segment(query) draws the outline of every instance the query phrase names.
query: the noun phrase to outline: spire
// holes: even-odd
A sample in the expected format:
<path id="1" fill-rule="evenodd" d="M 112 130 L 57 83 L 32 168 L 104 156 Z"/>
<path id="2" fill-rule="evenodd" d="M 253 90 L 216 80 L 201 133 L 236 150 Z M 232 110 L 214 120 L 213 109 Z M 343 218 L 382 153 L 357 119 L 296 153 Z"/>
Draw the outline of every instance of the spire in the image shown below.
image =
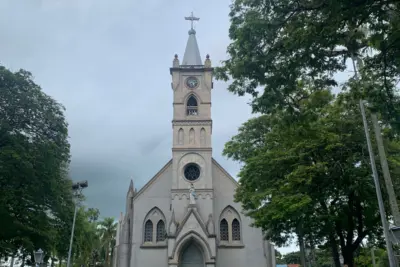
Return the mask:
<path id="1" fill-rule="evenodd" d="M 183 66 L 199 65 L 203 65 L 200 55 L 200 54 L 196 38 L 196 32 L 193 27 L 193 22 L 199 20 L 199 18 L 193 16 L 193 12 L 192 12 L 190 17 L 185 17 L 185 20 L 190 20 L 191 22 L 191 28 L 188 33 L 189 33 L 189 37 L 187 43 L 182 63 Z"/>

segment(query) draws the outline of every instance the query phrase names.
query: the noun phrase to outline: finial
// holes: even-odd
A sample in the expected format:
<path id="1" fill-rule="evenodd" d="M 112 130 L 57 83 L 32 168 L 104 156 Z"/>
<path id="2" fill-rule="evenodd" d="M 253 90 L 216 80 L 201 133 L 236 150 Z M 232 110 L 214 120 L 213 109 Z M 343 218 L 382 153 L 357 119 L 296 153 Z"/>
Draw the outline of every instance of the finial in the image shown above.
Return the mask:
<path id="1" fill-rule="evenodd" d="M 211 68 L 211 62 L 209 54 L 206 55 L 206 61 L 205 59 L 204 66 L 207 68 Z"/>
<path id="2" fill-rule="evenodd" d="M 175 68 L 179 67 L 179 63 L 180 65 L 179 61 L 178 56 L 176 53 L 174 56 L 173 65 L 174 69 Z"/>
<path id="3" fill-rule="evenodd" d="M 189 17 L 185 17 L 185 20 L 190 20 L 191 22 L 191 30 L 189 31 L 189 35 L 191 34 L 195 34 L 195 32 L 193 26 L 193 21 L 197 21 L 201 18 L 195 17 L 194 18 L 193 12 L 191 12 L 191 16 Z"/>

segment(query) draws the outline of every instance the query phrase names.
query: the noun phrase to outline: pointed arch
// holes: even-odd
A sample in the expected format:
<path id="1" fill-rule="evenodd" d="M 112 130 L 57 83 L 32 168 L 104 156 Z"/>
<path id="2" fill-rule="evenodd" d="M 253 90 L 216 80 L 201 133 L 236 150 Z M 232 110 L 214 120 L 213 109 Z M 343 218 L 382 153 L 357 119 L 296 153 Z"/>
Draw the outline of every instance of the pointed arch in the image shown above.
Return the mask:
<path id="1" fill-rule="evenodd" d="M 241 239 L 241 234 L 240 223 L 236 217 L 234 220 L 233 218 L 232 225 L 232 241 L 240 241 Z"/>
<path id="2" fill-rule="evenodd" d="M 229 241 L 229 232 L 228 221 L 227 223 L 226 219 L 222 219 L 220 222 L 220 240 L 223 241 Z"/>
<path id="3" fill-rule="evenodd" d="M 162 211 L 157 207 L 153 207 L 147 214 L 145 218 L 144 219 L 143 230 L 144 228 L 143 235 L 143 243 L 144 245 L 154 243 L 165 242 L 165 228 L 166 220 L 164 215 Z M 159 234 L 161 234 L 161 232 L 159 233 L 157 232 L 161 229 L 161 225 L 163 225 L 163 229 L 164 237 L 161 241 Z"/>
<path id="4" fill-rule="evenodd" d="M 206 131 L 204 127 L 202 127 L 200 131 L 200 144 L 202 147 L 206 146 Z"/>
<path id="5" fill-rule="evenodd" d="M 195 131 L 192 127 L 189 132 L 189 144 L 195 144 Z"/>
<path id="6" fill-rule="evenodd" d="M 224 243 L 231 243 L 236 244 L 241 243 L 242 239 L 241 221 L 239 213 L 237 212 L 235 208 L 229 205 L 223 209 L 220 216 L 219 222 L 219 231 L 220 241 Z M 227 234 L 228 238 L 225 238 Z"/>
<path id="7" fill-rule="evenodd" d="M 197 98 L 194 94 L 190 94 L 186 101 L 186 105 L 187 115 L 191 116 L 195 116 L 198 115 L 198 102 L 199 102 Z"/>
<path id="8" fill-rule="evenodd" d="M 152 242 L 153 240 L 153 224 L 151 220 L 149 219 L 148 219 L 145 224 L 144 231 L 144 242 Z"/>
<path id="9" fill-rule="evenodd" d="M 165 239 L 166 232 L 165 229 L 165 224 L 163 220 L 159 220 L 158 224 L 157 222 L 156 237 L 156 242 L 164 241 Z"/>
<path id="10" fill-rule="evenodd" d="M 191 244 L 196 244 L 197 246 L 203 254 L 205 262 L 213 262 L 215 261 L 215 257 L 207 240 L 203 238 L 200 234 L 192 230 L 191 230 L 178 239 L 174 248 L 173 247 L 172 255 L 171 259 L 175 259 L 178 262 L 184 250 Z"/>
<path id="11" fill-rule="evenodd" d="M 184 131 L 181 127 L 178 131 L 178 143 L 179 145 L 183 145 L 184 143 Z"/>
<path id="12" fill-rule="evenodd" d="M 182 250 L 179 257 L 179 266 L 183 267 L 194 266 L 204 266 L 205 261 L 204 252 L 203 254 L 201 247 L 196 243 L 198 242 L 188 242 L 188 243 Z"/>

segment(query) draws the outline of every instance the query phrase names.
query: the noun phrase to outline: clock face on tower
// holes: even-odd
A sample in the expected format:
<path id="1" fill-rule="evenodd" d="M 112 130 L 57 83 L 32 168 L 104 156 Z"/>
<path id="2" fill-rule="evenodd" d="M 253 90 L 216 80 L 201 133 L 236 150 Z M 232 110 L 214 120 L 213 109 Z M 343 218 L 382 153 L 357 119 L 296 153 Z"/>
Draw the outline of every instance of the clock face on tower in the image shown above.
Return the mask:
<path id="1" fill-rule="evenodd" d="M 195 77 L 191 76 L 187 78 L 185 82 L 186 87 L 188 87 L 190 89 L 194 89 L 198 87 L 199 85 L 199 80 Z"/>

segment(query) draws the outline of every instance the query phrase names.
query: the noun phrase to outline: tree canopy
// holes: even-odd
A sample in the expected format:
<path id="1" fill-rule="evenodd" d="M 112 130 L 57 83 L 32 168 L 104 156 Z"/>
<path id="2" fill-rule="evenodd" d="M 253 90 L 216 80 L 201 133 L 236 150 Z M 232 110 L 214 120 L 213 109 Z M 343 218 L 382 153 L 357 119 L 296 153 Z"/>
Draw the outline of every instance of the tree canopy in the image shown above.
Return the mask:
<path id="1" fill-rule="evenodd" d="M 231 81 L 228 90 L 240 96 L 249 93 L 252 97 L 251 107 L 259 116 L 248 121 L 239 129 L 239 133 L 226 144 L 224 154 L 244 164 L 239 174 L 239 185 L 236 195 L 236 201 L 241 202 L 245 211 L 254 219 L 254 224 L 264 230 L 267 237 L 279 245 L 289 242 L 294 234 L 304 237 L 308 245 L 322 245 L 330 248 L 337 267 L 340 253 L 349 267 L 354 265 L 354 256 L 362 241 L 367 238 L 372 242 L 380 241 L 382 234 L 377 203 L 358 100 L 365 99 L 369 102 L 370 111 L 379 113 L 393 180 L 399 191 L 400 142 L 400 98 L 396 88 L 399 78 L 400 10 L 399 1 L 381 1 L 307 0 L 303 1 L 285 0 L 281 1 L 235 0 L 231 6 L 229 35 L 232 41 L 227 50 L 229 56 L 216 71 L 217 78 Z M 337 74 L 345 70 L 349 79 Z M 340 91 L 339 95 L 333 95 L 332 90 Z"/>
<path id="2" fill-rule="evenodd" d="M 400 26 L 400 5 L 398 1 L 392 0 L 387 1 L 379 0 L 354 1 L 340 0 L 329 1 L 323 0 L 283 0 L 278 2 L 273 0 L 235 0 L 231 6 L 230 16 L 231 20 L 229 35 L 232 41 L 227 50 L 229 57 L 217 71 L 217 78 L 226 80 L 232 79 L 229 90 L 239 95 L 248 93 L 254 96 L 252 107 L 255 112 L 268 113 L 273 112 L 278 108 L 295 109 L 297 101 L 305 97 L 298 90 L 297 82 L 304 77 L 312 78 L 314 85 L 322 87 L 339 85 L 337 73 L 346 69 L 350 62 L 346 59 L 362 60 L 364 69 L 368 72 L 368 76 L 380 83 L 374 90 L 365 90 L 364 95 L 368 100 L 381 103 L 381 111 L 391 123 L 400 125 L 399 100 L 395 95 L 395 86 L 400 70 L 400 34 L 398 30 Z"/>
<path id="3" fill-rule="evenodd" d="M 66 260 L 68 252 L 74 209 L 73 193 L 71 189 L 72 181 L 68 176 L 70 156 L 70 146 L 68 140 L 68 126 L 64 114 L 64 107 L 59 103 L 44 93 L 40 87 L 33 81 L 32 74 L 24 70 L 13 72 L 0 65 L 0 225 L 0 258 L 9 257 L 21 257 L 22 265 L 33 263 L 33 251 L 41 248 L 45 253 L 45 262 L 51 261 L 51 266 L 57 261 Z M 73 263 L 77 265 L 85 264 L 110 266 L 109 252 L 112 247 L 115 237 L 116 224 L 112 218 L 106 218 L 98 223 L 99 210 L 81 206 L 77 214 L 73 250 Z M 80 199 L 84 199 L 83 194 Z"/>
<path id="4" fill-rule="evenodd" d="M 68 133 L 62 105 L 43 93 L 40 87 L 33 82 L 31 74 L 23 70 L 14 73 L 0 65 L 0 186 L 1 190 L 0 199 L 0 214 L 1 218 L 0 227 L 0 254 L 4 254 L 9 250 L 24 248 L 31 251 L 35 248 L 49 249 L 53 242 L 54 232 L 68 227 L 66 223 L 66 218 L 70 218 L 72 203 L 71 181 L 67 175 L 69 160 L 70 156 L 69 152 Z"/>

